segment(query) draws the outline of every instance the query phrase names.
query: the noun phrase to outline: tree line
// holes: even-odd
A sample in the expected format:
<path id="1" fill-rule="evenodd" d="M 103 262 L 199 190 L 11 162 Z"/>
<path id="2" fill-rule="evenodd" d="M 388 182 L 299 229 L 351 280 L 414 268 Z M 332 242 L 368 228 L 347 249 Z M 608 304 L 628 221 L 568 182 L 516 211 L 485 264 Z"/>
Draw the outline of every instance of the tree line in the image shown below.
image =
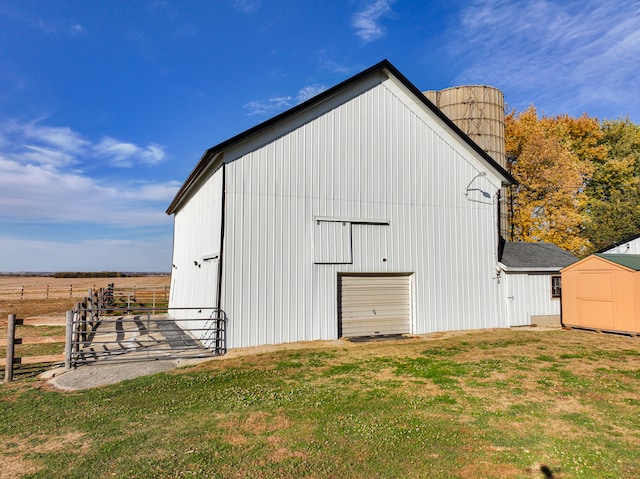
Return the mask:
<path id="1" fill-rule="evenodd" d="M 58 272 L 52 275 L 55 278 L 99 278 L 122 277 L 127 277 L 127 275 L 121 272 L 115 272 L 104 271 L 100 272 Z"/>
<path id="2" fill-rule="evenodd" d="M 523 112 L 509 112 L 505 118 L 507 169 L 518 182 L 508 193 L 507 201 L 510 218 L 509 239 L 513 241 L 540 241 L 551 242 L 581 257 L 640 233 L 640 126 L 632 123 L 628 117 L 612 120 L 599 121 L 585 114 L 577 118 L 566 115 L 551 116 L 539 115 L 535 107 L 531 106 Z"/>

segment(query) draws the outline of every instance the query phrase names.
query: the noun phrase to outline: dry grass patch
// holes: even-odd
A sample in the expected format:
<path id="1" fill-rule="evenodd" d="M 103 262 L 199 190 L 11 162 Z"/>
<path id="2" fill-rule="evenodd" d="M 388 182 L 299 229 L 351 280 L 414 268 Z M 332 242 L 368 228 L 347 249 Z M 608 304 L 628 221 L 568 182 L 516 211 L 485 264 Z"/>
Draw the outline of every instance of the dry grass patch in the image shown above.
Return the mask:
<path id="1" fill-rule="evenodd" d="M 0 479 L 13 479 L 38 472 L 42 467 L 38 460 L 30 458 L 31 457 L 44 454 L 54 454 L 65 450 L 72 449 L 79 454 L 86 450 L 89 446 L 86 442 L 84 434 L 77 433 L 68 433 L 60 436 L 34 435 L 19 439 L 15 439 L 5 445 L 0 452 L 0 463 L 3 465 L 0 468 Z"/>

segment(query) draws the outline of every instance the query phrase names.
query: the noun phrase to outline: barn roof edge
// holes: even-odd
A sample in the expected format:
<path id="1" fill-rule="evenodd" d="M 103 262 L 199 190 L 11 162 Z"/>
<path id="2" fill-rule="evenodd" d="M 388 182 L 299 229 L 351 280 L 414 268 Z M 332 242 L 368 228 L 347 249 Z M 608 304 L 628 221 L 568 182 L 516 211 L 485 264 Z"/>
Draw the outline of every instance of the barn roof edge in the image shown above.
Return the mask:
<path id="1" fill-rule="evenodd" d="M 503 177 L 503 183 L 509 185 L 518 183 L 516 179 L 466 134 L 397 69 L 389 60 L 385 59 L 378 63 L 343 81 L 306 101 L 287 110 L 206 150 L 166 210 L 166 214 L 170 215 L 174 213 L 182 201 L 202 174 L 209 166 L 211 161 L 220 153 L 226 149 L 267 128 L 317 104 L 331 97 L 350 85 L 374 73 L 387 72 L 395 77 L 420 101 L 425 105 L 494 169 Z"/>

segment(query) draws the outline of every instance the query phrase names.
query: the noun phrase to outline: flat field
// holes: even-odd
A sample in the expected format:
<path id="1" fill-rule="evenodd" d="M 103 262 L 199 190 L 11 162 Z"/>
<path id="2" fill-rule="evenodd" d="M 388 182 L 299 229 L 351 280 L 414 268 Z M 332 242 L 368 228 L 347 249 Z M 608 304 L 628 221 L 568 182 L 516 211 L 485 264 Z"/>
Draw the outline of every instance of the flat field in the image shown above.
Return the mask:
<path id="1" fill-rule="evenodd" d="M 24 319 L 31 319 L 51 322 L 55 320 L 60 321 L 64 324 L 65 312 L 73 308 L 74 304 L 82 300 L 87 294 L 89 288 L 97 289 L 106 287 L 113 282 L 116 288 L 145 290 L 150 289 L 161 290 L 170 286 L 170 275 L 164 276 L 145 276 L 106 278 L 64 278 L 42 277 L 12 276 L 0 276 L 0 326 L 6 324 L 7 314 L 15 314 Z"/>

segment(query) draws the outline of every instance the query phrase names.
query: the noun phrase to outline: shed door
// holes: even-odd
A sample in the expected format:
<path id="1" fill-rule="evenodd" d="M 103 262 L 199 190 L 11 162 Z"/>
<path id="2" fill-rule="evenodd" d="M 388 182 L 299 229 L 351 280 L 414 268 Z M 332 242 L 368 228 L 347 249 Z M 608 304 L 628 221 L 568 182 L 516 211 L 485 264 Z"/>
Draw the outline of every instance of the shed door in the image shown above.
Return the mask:
<path id="1" fill-rule="evenodd" d="M 371 336 L 410 333 L 410 275 L 389 275 L 363 276 L 341 275 L 339 282 L 339 328 L 341 337 L 348 337 Z"/>

